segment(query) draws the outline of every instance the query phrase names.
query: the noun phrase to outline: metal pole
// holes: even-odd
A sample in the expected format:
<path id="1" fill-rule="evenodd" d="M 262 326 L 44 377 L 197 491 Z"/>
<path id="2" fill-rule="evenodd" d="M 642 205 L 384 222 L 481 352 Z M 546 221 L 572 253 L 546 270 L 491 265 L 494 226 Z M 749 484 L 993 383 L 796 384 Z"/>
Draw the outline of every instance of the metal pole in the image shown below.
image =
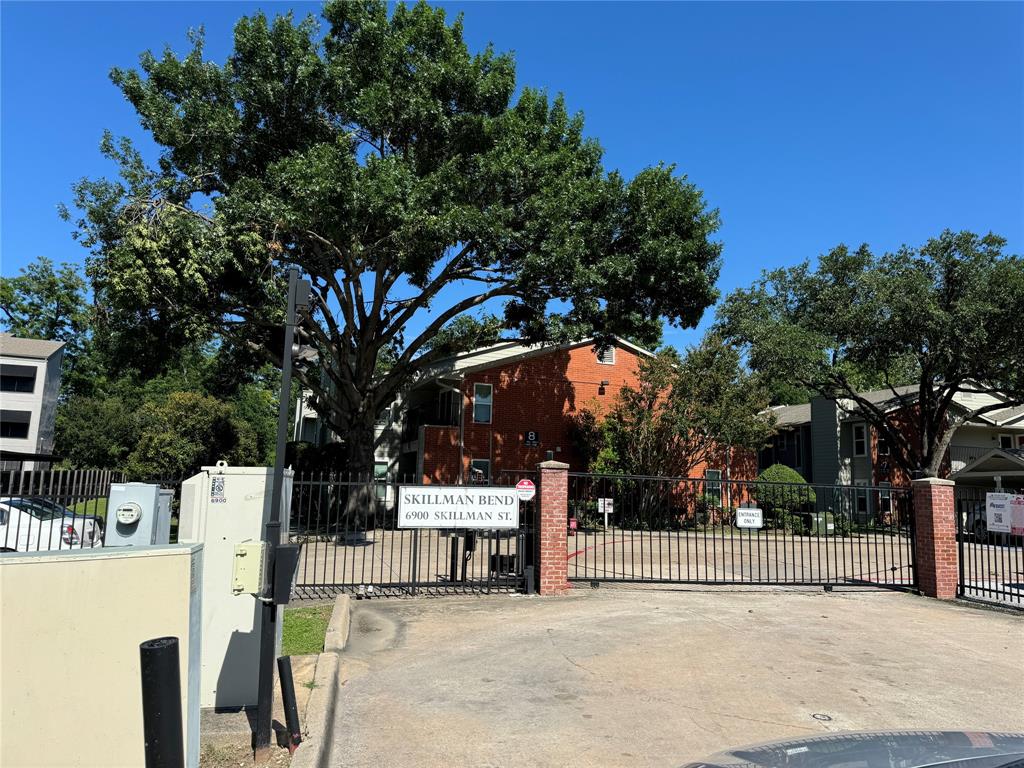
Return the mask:
<path id="1" fill-rule="evenodd" d="M 282 656 L 277 659 L 278 669 L 287 729 L 289 740 L 289 750 L 292 754 L 302 741 L 300 724 L 298 715 L 290 656 Z"/>
<path id="2" fill-rule="evenodd" d="M 280 540 L 280 511 L 282 502 L 285 454 L 291 394 L 292 354 L 296 316 L 296 294 L 298 279 L 298 270 L 292 267 L 289 271 L 288 300 L 282 359 L 282 376 L 277 437 L 270 516 L 265 528 L 264 540 L 267 544 L 267 573 L 272 576 L 277 546 Z M 261 611 L 259 672 L 258 685 L 258 706 L 254 747 L 257 752 L 270 747 L 272 730 L 272 709 L 277 607 L 272 600 L 272 592 L 265 587 Z"/>
<path id="3" fill-rule="evenodd" d="M 177 637 L 164 637 L 143 642 L 140 646 L 142 701 L 146 768 L 184 768 L 179 652 Z"/>

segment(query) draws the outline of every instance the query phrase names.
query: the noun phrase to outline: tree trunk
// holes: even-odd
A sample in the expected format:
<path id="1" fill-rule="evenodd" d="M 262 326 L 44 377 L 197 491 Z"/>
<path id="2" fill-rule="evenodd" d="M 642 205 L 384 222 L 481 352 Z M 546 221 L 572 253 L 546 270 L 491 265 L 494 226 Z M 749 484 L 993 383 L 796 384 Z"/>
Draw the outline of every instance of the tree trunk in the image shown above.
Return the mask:
<path id="1" fill-rule="evenodd" d="M 359 415 L 346 434 L 342 436 L 345 443 L 345 454 L 346 466 L 342 469 L 348 481 L 347 492 L 344 505 L 342 525 L 358 539 L 365 538 L 365 531 L 378 525 L 377 517 L 382 511 L 378 500 L 377 487 L 374 481 L 375 417 L 367 412 Z"/>

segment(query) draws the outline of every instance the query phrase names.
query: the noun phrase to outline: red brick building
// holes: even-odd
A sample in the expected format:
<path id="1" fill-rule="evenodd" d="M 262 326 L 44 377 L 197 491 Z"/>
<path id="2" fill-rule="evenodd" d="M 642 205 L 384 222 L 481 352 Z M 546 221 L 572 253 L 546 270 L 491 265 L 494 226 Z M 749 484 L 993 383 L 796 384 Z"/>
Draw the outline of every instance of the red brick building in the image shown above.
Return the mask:
<path id="1" fill-rule="evenodd" d="M 398 473 L 418 476 L 426 483 L 496 482 L 503 471 L 532 470 L 551 451 L 555 459 L 569 464 L 572 470 L 585 470 L 571 438 L 571 418 L 584 409 L 601 416 L 611 408 L 622 386 L 636 386 L 641 359 L 652 354 L 620 338 L 612 347 L 598 351 L 590 340 L 559 346 L 539 347 L 507 342 L 460 355 L 432 369 L 406 397 Z M 754 477 L 757 458 L 752 454 L 733 458 L 733 478 Z M 695 468 L 691 475 L 721 477 L 722 468 L 701 466 Z"/>

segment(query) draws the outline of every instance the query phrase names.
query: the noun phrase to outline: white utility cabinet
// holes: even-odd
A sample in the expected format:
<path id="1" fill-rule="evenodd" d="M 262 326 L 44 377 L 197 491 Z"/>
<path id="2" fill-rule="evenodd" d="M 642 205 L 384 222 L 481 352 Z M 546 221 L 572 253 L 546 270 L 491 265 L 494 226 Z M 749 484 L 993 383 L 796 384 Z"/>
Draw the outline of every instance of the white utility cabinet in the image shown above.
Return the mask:
<path id="1" fill-rule="evenodd" d="M 259 543 L 270 516 L 274 470 L 264 467 L 232 467 L 222 462 L 205 468 L 182 484 L 178 541 L 204 544 L 204 576 L 202 588 L 202 633 L 200 705 L 204 708 L 233 708 L 255 706 L 257 702 L 258 667 L 262 603 L 252 594 L 235 592 L 236 546 L 246 542 Z M 293 473 L 286 469 L 282 497 L 281 528 L 283 544 L 287 538 Z M 280 654 L 282 607 L 277 608 L 275 657 Z"/>

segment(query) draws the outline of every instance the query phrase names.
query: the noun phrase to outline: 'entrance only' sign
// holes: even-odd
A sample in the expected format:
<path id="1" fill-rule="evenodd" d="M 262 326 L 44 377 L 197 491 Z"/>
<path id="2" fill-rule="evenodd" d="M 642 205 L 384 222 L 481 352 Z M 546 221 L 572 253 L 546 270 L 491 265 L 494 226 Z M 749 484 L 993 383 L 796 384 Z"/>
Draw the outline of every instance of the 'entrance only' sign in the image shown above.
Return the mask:
<path id="1" fill-rule="evenodd" d="M 399 490 L 398 511 L 398 528 L 515 529 L 519 527 L 519 499 L 515 488 L 429 486 L 401 486 Z"/>

